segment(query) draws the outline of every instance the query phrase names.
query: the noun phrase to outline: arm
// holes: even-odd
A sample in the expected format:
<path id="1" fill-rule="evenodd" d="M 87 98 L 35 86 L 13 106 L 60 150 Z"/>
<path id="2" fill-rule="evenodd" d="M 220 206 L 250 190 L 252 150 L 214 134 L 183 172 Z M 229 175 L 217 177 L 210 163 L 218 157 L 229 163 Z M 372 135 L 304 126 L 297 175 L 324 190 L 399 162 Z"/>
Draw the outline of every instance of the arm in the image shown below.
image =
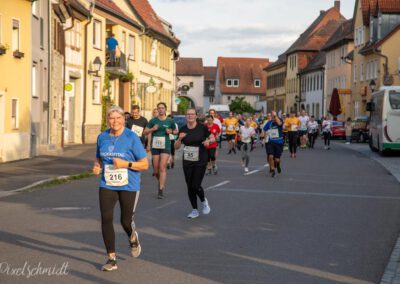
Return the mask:
<path id="1" fill-rule="evenodd" d="M 113 159 L 113 163 L 115 168 L 125 168 L 137 171 L 142 171 L 147 170 L 149 166 L 147 157 L 135 162 L 131 162 L 117 158 L 115 158 Z M 129 163 L 131 163 L 131 167 L 129 167 Z"/>
<path id="2" fill-rule="evenodd" d="M 94 175 L 100 175 L 102 170 L 101 166 L 101 162 L 99 158 L 96 158 L 94 164 L 94 165 L 92 170 Z"/>
<path id="3" fill-rule="evenodd" d="M 175 141 L 174 146 L 175 149 L 179 149 L 181 147 L 182 141 L 186 135 L 186 133 L 182 132 L 181 134 L 180 132 L 178 139 Z"/>

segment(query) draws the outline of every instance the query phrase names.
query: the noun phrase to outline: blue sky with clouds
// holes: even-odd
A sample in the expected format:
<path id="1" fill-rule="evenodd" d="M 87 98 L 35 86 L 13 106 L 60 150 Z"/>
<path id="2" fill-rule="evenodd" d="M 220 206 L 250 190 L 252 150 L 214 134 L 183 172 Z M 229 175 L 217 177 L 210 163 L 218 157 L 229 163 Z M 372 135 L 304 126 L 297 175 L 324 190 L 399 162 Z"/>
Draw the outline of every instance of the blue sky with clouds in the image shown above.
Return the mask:
<path id="1" fill-rule="evenodd" d="M 174 32 L 182 41 L 179 49 L 182 57 L 202 57 L 205 65 L 215 65 L 218 56 L 250 57 L 265 57 L 275 60 L 279 54 L 285 51 L 297 38 L 318 16 L 321 10 L 326 10 L 333 6 L 335 0 L 149 0 L 157 14 L 172 24 Z M 353 16 L 355 0 L 341 0 L 341 12 L 348 19 Z"/>

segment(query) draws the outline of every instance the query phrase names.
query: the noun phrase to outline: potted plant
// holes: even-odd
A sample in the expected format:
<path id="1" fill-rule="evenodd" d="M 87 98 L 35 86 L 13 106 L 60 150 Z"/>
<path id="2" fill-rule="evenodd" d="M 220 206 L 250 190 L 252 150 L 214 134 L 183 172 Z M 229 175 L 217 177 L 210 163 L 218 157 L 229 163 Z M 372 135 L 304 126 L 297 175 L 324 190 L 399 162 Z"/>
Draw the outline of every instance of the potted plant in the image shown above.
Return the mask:
<path id="1" fill-rule="evenodd" d="M 121 76 L 120 78 L 122 82 L 130 82 L 134 79 L 134 75 L 130 72 L 129 73 L 129 70 L 127 74 Z"/>
<path id="2" fill-rule="evenodd" d="M 13 52 L 13 56 L 16 58 L 23 58 L 24 57 L 24 53 L 18 50 L 16 50 Z"/>
<path id="3" fill-rule="evenodd" d="M 0 55 L 6 54 L 6 50 L 10 49 L 8 48 L 10 47 L 6 44 L 0 44 Z"/>

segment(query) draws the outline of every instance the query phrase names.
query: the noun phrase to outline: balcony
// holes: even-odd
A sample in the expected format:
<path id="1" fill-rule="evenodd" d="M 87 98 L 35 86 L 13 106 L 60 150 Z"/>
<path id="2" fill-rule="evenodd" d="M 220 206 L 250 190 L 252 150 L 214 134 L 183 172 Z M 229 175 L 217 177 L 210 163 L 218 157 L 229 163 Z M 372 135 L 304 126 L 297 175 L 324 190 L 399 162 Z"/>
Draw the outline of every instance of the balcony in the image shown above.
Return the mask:
<path id="1" fill-rule="evenodd" d="M 115 76 L 122 76 L 127 74 L 127 63 L 126 56 L 125 54 L 121 52 L 119 57 L 116 57 L 115 62 L 111 62 L 110 56 L 110 52 L 106 50 L 106 60 L 105 71 Z"/>

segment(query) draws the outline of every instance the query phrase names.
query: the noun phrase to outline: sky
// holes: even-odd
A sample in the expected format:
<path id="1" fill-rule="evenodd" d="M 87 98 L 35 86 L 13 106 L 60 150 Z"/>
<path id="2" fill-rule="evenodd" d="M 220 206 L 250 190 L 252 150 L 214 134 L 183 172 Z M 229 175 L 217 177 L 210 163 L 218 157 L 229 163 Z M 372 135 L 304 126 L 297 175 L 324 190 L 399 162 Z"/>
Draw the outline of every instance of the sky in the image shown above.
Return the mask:
<path id="1" fill-rule="evenodd" d="M 181 41 L 179 49 L 180 57 L 202 57 L 204 66 L 216 66 L 217 56 L 232 57 L 259 57 L 268 58 L 272 61 L 276 60 L 278 55 L 284 52 L 298 37 L 318 16 L 321 10 L 326 10 L 334 5 L 334 0 L 149 0 L 154 9 L 158 15 L 173 25 L 173 31 Z M 348 19 L 352 18 L 354 9 L 355 0 L 341 0 L 341 13 Z"/>

